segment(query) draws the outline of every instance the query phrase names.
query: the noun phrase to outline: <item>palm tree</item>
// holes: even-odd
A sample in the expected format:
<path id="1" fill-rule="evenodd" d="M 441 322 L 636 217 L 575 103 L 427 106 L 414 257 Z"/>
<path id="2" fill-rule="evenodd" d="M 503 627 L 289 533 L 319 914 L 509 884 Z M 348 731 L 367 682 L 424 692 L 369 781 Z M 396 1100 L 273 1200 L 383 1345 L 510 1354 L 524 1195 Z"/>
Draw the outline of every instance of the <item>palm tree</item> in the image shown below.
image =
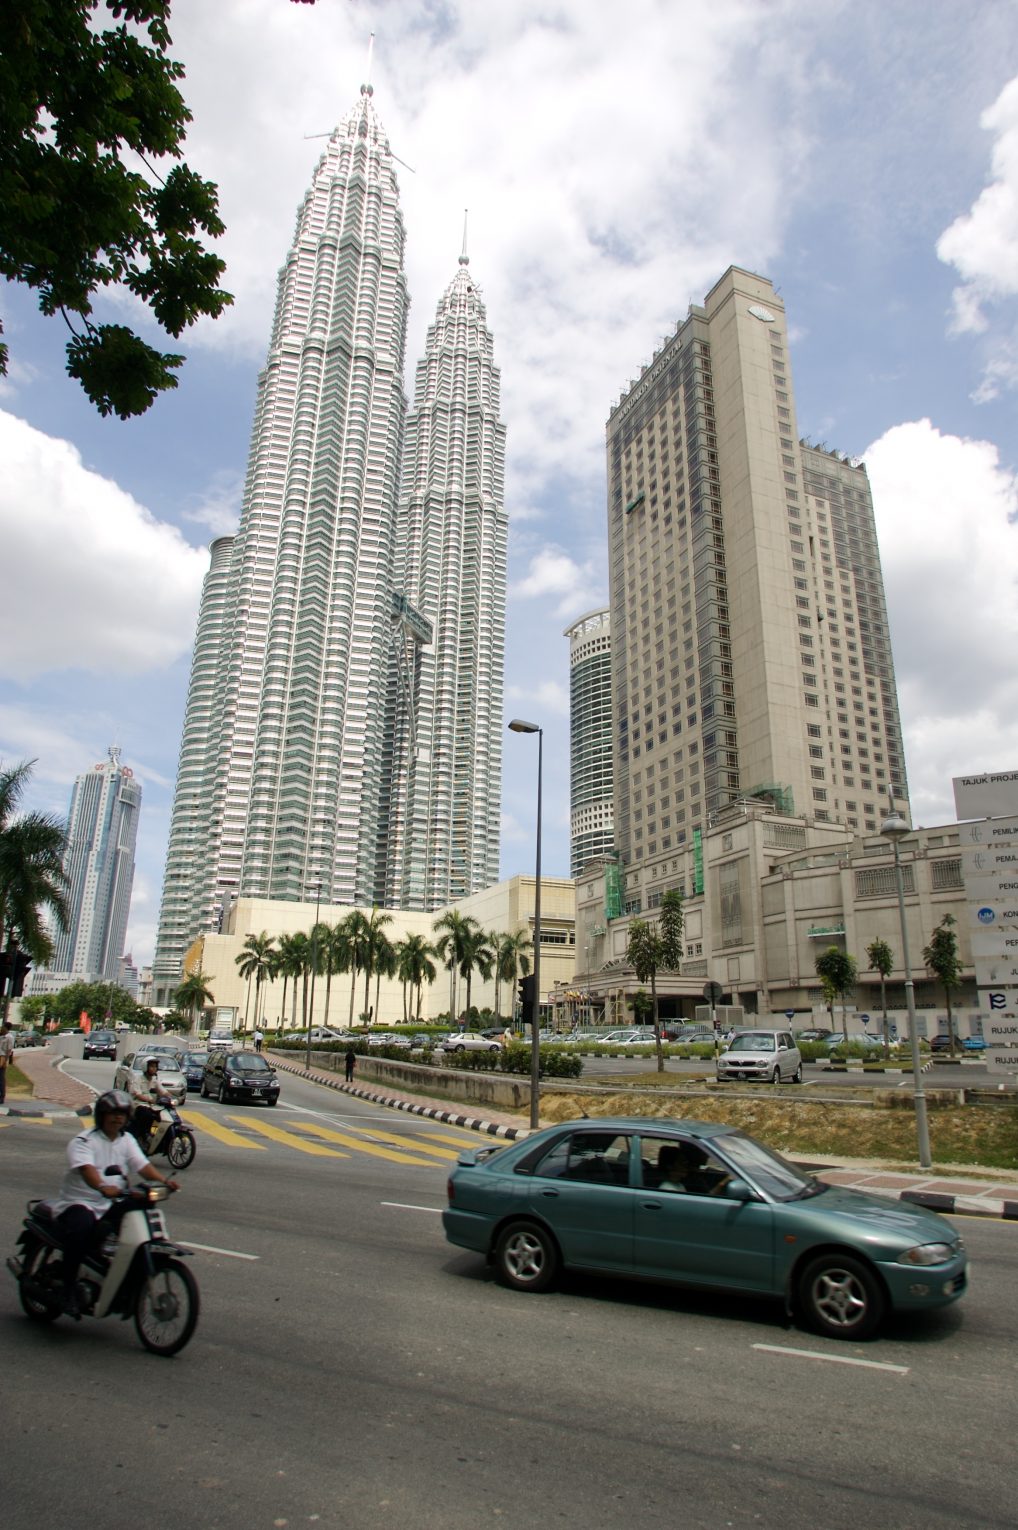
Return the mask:
<path id="1" fill-rule="evenodd" d="M 375 1001 L 373 1014 L 377 1018 L 379 1011 L 380 980 L 384 976 L 391 979 L 397 975 L 398 960 L 395 947 L 383 931 L 378 931 L 376 947 L 373 953 L 373 963 L 375 978 Z"/>
<path id="2" fill-rule="evenodd" d="M 278 970 L 284 980 L 281 1008 L 281 1026 L 285 1019 L 287 986 L 290 979 L 294 979 L 293 1004 L 294 1012 L 296 1005 L 296 980 L 302 970 L 303 957 L 299 943 L 304 937 L 291 934 L 285 934 L 279 937 Z M 295 1014 L 291 1028 L 295 1028 Z"/>
<path id="3" fill-rule="evenodd" d="M 347 945 L 351 982 L 349 1012 L 349 1027 L 353 1026 L 356 983 L 359 970 L 365 961 L 368 937 L 368 922 L 363 913 L 358 910 L 353 910 L 340 922 Z"/>
<path id="4" fill-rule="evenodd" d="M 459 970 L 466 982 L 466 1012 L 469 1020 L 471 1005 L 471 987 L 474 970 L 478 971 L 484 981 L 490 979 L 496 955 L 489 943 L 489 936 L 478 926 L 468 932 L 464 940 L 462 958 L 459 965 Z"/>
<path id="5" fill-rule="evenodd" d="M 386 948 L 391 951 L 391 944 L 384 932 L 384 926 L 392 923 L 392 915 L 373 907 L 370 917 L 364 921 L 364 944 L 361 964 L 365 973 L 365 988 L 364 1011 L 369 1014 L 370 981 L 376 966 L 386 961 Z"/>
<path id="6" fill-rule="evenodd" d="M 329 1019 L 332 976 L 335 974 L 344 973 L 349 970 L 351 954 L 344 921 L 340 921 L 334 928 L 324 927 L 328 932 L 323 945 L 326 977 L 326 987 L 325 1010 L 323 1024 L 328 1027 Z"/>
<path id="7" fill-rule="evenodd" d="M 419 934 L 409 934 L 397 945 L 397 972 L 404 986 L 404 1017 L 407 1013 L 406 991 L 409 986 L 412 1007 L 414 987 L 417 991 L 416 1022 L 421 1023 L 422 989 L 424 980 L 433 983 L 437 974 L 435 964 L 430 958 L 436 954 L 434 947 Z"/>
<path id="8" fill-rule="evenodd" d="M 17 766 L 0 770 L 0 942 L 12 956 L 22 949 L 38 962 L 47 960 L 52 948 L 42 911 L 46 909 L 61 928 L 68 917 L 64 894 L 66 883 L 62 861 L 65 844 L 64 827 L 52 816 L 34 812 L 15 815 L 29 782 L 35 761 L 24 761 Z M 15 978 L 12 971 L 2 1002 L 5 1019 Z"/>
<path id="9" fill-rule="evenodd" d="M 437 954 L 441 956 L 450 974 L 450 1021 L 456 1024 L 456 976 L 464 960 L 468 941 L 472 931 L 479 929 L 477 922 L 470 916 L 464 916 L 454 909 L 449 909 L 434 922 L 433 929 L 441 933 L 436 945 Z"/>
<path id="10" fill-rule="evenodd" d="M 274 941 L 264 930 L 257 935 L 250 934 L 246 937 L 241 951 L 235 959 L 241 977 L 247 979 L 249 993 L 251 977 L 255 979 L 255 997 L 254 1028 L 258 1029 L 260 993 L 262 985 L 271 972 Z M 244 1028 L 247 1029 L 247 1006 L 245 1006 Z"/>
<path id="11" fill-rule="evenodd" d="M 525 927 L 514 932 L 492 933 L 490 940 L 495 952 L 495 980 L 496 1019 L 500 1019 L 500 989 L 502 983 L 510 983 L 515 1002 L 516 987 L 520 974 L 527 976 L 532 965 L 528 953 L 533 950 L 533 942 Z"/>
<path id="12" fill-rule="evenodd" d="M 196 971 L 187 975 L 173 995 L 175 1008 L 190 1010 L 192 1032 L 197 1029 L 197 1017 L 200 1010 L 213 1001 L 214 995 L 205 982 L 200 966 Z"/>

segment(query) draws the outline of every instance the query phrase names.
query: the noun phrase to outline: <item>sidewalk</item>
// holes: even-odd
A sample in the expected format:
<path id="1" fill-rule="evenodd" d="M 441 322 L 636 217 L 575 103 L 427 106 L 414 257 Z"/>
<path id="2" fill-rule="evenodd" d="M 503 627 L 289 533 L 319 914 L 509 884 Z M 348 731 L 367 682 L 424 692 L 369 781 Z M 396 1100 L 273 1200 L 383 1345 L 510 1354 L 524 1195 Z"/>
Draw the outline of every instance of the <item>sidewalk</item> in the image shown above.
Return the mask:
<path id="1" fill-rule="evenodd" d="M 64 1059 L 50 1047 L 41 1048 L 25 1048 L 17 1051 L 14 1058 L 15 1065 L 30 1081 L 33 1087 L 33 1097 L 29 1099 L 8 1096 L 7 1105 L 0 1108 L 0 1112 L 18 1116 L 40 1116 L 54 1113 L 38 1107 L 43 1104 L 54 1104 L 67 1107 L 76 1114 L 90 1114 L 95 1091 L 67 1075 L 56 1065 Z"/>
<path id="2" fill-rule="evenodd" d="M 811 1161 L 809 1168 L 827 1183 L 867 1191 L 948 1213 L 1018 1221 L 1018 1173 L 995 1178 L 992 1170 L 955 1170 L 954 1174 L 937 1171 L 904 1171 L 875 1162 L 843 1160 Z M 329 1070 L 310 1069 L 280 1059 L 277 1054 L 273 1059 L 277 1068 L 359 1098 L 498 1137 L 513 1139 L 528 1135 L 529 1127 L 522 1117 L 489 1112 L 484 1118 L 460 1113 L 446 1101 L 402 1094 L 394 1089 L 369 1089 L 356 1084 L 346 1085 L 341 1076 Z"/>

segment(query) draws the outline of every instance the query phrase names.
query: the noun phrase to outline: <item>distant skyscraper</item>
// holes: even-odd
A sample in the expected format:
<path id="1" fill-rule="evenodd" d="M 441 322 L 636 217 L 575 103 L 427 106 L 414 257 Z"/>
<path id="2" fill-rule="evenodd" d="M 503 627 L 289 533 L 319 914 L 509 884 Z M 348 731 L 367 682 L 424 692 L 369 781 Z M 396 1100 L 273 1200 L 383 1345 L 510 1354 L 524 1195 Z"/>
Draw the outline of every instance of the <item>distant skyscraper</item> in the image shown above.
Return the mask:
<path id="1" fill-rule="evenodd" d="M 119 981 L 132 891 L 141 790 L 130 769 L 120 765 L 120 750 L 111 747 L 108 760 L 76 778 L 67 821 L 64 861 L 69 915 L 66 928 L 53 934 L 54 954 L 46 973 L 90 981 Z"/>
<path id="2" fill-rule="evenodd" d="M 894 675 L 869 484 L 862 464 L 798 441 L 784 306 L 769 281 L 732 267 L 661 348 L 610 413 L 607 429 L 616 832 L 631 902 L 640 883 L 696 885 L 700 830 L 741 796 L 769 798 L 781 809 L 874 832 L 884 811 L 889 784 L 901 805 L 907 793 Z"/>
<path id="3" fill-rule="evenodd" d="M 575 879 L 587 863 L 612 852 L 614 845 L 610 612 L 606 609 L 586 613 L 564 630 L 570 641 L 570 732 L 571 874 Z"/>
<path id="4" fill-rule="evenodd" d="M 489 729 L 488 711 L 500 710 L 505 563 L 498 383 L 482 306 L 464 268 L 442 302 L 420 376 L 404 497 L 399 496 L 407 406 L 402 384 L 409 297 L 403 267 L 404 231 L 394 161 L 367 85 L 330 138 L 298 215 L 295 239 L 281 271 L 268 361 L 261 375 L 238 535 L 216 543 L 203 597 L 182 744 L 153 974 L 153 1004 L 167 1004 L 191 940 L 219 924 L 236 896 L 365 905 L 413 896 L 417 907 L 474 890 L 479 875 L 495 880 L 489 826 L 498 819 L 500 721 Z"/>
<path id="5" fill-rule="evenodd" d="M 396 570 L 395 650 L 388 862 L 386 901 L 392 907 L 432 910 L 491 885 L 498 880 L 507 545 L 507 519 L 504 507 L 504 427 L 499 417 L 499 372 L 493 361 L 493 343 L 480 293 L 470 272 L 465 240 L 458 271 L 441 300 L 416 375 L 414 406 L 408 421 L 403 468 Z"/>

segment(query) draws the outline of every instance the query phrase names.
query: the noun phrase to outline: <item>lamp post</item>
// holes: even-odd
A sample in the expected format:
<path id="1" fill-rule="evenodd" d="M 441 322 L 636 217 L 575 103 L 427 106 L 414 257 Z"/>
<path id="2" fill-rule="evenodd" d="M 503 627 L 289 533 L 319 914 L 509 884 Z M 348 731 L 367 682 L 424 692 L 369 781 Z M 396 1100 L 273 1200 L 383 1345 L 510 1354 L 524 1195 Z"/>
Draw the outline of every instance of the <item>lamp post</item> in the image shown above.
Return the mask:
<path id="1" fill-rule="evenodd" d="M 537 1129 L 540 1124 L 540 1066 L 539 1043 L 541 919 L 541 854 L 543 731 L 539 725 L 519 719 L 514 719 L 508 723 L 509 731 L 538 735 L 537 811 L 536 818 L 536 857 L 534 923 L 534 961 L 533 965 L 534 997 L 531 1019 L 531 1073 L 530 1128 Z"/>
<path id="2" fill-rule="evenodd" d="M 315 977 L 317 966 L 317 933 L 320 903 L 321 881 L 316 882 L 316 893 L 315 916 L 311 934 L 311 971 L 310 994 L 307 1023 L 306 1048 L 306 1071 L 310 1071 L 311 1063 L 311 1031 L 313 1022 Z"/>
<path id="3" fill-rule="evenodd" d="M 911 831 L 906 821 L 894 808 L 893 797 L 889 792 L 889 813 L 879 831 L 882 837 L 891 841 L 893 849 L 903 957 L 905 973 L 905 984 L 913 1074 L 914 1100 L 920 1167 L 927 1168 L 932 1166 L 925 1095 L 920 1065 L 918 1029 L 907 931 L 903 876 L 899 848 L 899 841 Z"/>

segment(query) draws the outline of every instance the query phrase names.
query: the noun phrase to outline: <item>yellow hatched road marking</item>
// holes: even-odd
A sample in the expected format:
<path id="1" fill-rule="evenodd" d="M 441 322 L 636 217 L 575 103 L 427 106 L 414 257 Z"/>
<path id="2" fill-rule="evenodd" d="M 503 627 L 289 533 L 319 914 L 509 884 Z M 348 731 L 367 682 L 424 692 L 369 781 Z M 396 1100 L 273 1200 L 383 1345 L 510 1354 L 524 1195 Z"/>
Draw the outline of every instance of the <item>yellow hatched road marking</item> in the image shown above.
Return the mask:
<path id="1" fill-rule="evenodd" d="M 265 1150 L 264 1144 L 252 1141 L 224 1126 L 210 1114 L 185 1111 L 181 1111 L 182 1120 L 230 1146 L 261 1151 Z"/>
<path id="2" fill-rule="evenodd" d="M 340 1143 L 363 1153 L 406 1165 L 435 1167 L 433 1160 L 413 1157 L 409 1152 L 396 1152 L 384 1147 L 372 1144 L 371 1142 L 304 1121 L 292 1121 L 291 1125 L 314 1135 L 320 1136 L 328 1141 Z M 310 1145 L 304 1150 L 329 1151 L 324 1149 L 312 1149 Z"/>
<path id="3" fill-rule="evenodd" d="M 14 1115 L 0 1118 L 0 1126 L 7 1126 L 22 1122 L 29 1124 L 40 1125 L 53 1125 L 53 1118 L 49 1117 L 33 1116 L 21 1116 L 16 1114 Z"/>
<path id="4" fill-rule="evenodd" d="M 433 1145 L 429 1141 L 413 1138 L 408 1135 L 402 1136 L 385 1132 L 375 1128 L 369 1128 L 369 1140 L 385 1142 L 399 1146 L 414 1152 L 430 1153 L 445 1159 L 455 1159 L 457 1154 L 449 1148 Z"/>
<path id="5" fill-rule="evenodd" d="M 234 1116 L 230 1118 L 271 1139 L 310 1155 L 319 1156 L 348 1157 L 348 1154 L 313 1143 L 307 1143 L 287 1131 L 270 1125 L 256 1118 L 249 1119 Z M 289 1122 L 290 1125 L 304 1125 L 298 1122 Z"/>
<path id="6" fill-rule="evenodd" d="M 510 1145 L 503 1139 L 493 1138 L 484 1133 L 465 1131 L 459 1136 L 437 1132 L 428 1132 L 429 1138 L 439 1141 L 450 1143 L 461 1149 L 471 1147 L 490 1146 L 494 1145 L 499 1147 Z"/>

